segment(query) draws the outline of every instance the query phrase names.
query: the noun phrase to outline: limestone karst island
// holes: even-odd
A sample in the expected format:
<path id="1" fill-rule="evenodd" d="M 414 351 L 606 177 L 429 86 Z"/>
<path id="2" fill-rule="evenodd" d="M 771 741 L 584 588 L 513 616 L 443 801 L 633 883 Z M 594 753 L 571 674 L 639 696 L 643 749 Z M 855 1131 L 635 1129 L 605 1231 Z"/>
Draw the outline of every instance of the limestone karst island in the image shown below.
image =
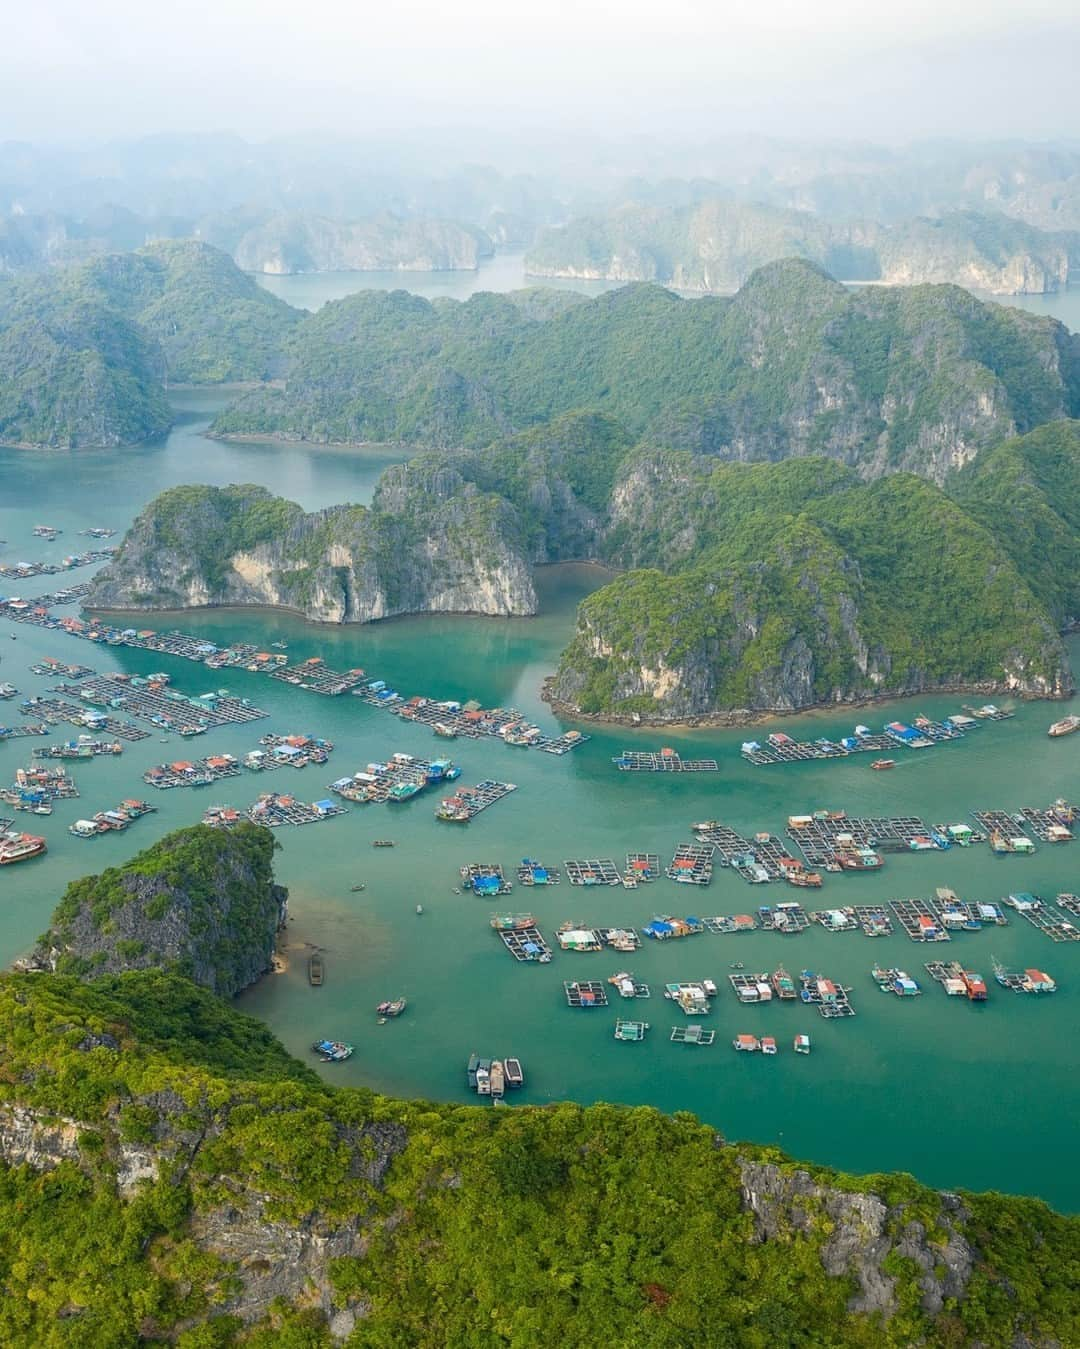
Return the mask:
<path id="1" fill-rule="evenodd" d="M 583 4 L 557 18 L 531 1 L 458 13 L 422 0 L 381 13 L 331 0 L 316 13 L 224 0 L 202 22 L 106 0 L 89 25 L 45 0 L 0 43 L 0 1347 L 22 1349 L 1069 1349 L 1080 1344 L 1080 1048 L 1080 146 L 1080 18 L 1061 0 L 1020 15 L 960 4 L 853 13 L 838 0 L 732 7 Z"/>

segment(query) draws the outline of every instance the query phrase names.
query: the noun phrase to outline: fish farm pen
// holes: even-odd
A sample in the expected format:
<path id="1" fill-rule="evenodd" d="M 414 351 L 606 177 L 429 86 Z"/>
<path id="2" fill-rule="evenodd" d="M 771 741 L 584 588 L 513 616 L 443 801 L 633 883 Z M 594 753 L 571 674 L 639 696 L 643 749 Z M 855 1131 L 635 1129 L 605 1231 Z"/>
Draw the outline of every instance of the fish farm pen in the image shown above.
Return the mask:
<path id="1" fill-rule="evenodd" d="M 38 562 L 0 565 L 0 580 L 25 580 L 41 575 L 58 575 L 79 568 L 110 560 L 118 550 L 113 546 L 105 549 L 91 550 L 65 558 L 61 563 Z"/>
<path id="2" fill-rule="evenodd" d="M 839 850 L 846 848 L 872 848 L 878 852 L 902 852 L 911 850 L 912 841 L 925 839 L 929 847 L 936 846 L 924 821 L 917 816 L 885 817 L 848 817 L 845 812 L 818 812 L 812 815 L 789 817 L 786 833 L 799 849 L 808 865 L 829 868 Z"/>
<path id="3" fill-rule="evenodd" d="M 481 896 L 503 895 L 511 893 L 512 885 L 505 878 L 501 865 L 496 863 L 474 863 L 460 867 L 460 875 L 465 888 Z"/>
<path id="4" fill-rule="evenodd" d="M 638 949 L 641 944 L 641 939 L 636 929 L 623 927 L 602 927 L 595 930 L 604 946 L 622 953 L 629 953 Z"/>
<path id="5" fill-rule="evenodd" d="M 78 739 L 59 744 L 35 748 L 32 752 L 34 759 L 71 759 L 87 761 L 100 756 L 115 757 L 123 753 L 123 745 L 118 741 L 97 740 L 82 734 Z"/>
<path id="6" fill-rule="evenodd" d="M 800 976 L 801 989 L 799 996 L 804 1003 L 815 1006 L 821 1016 L 827 1019 L 850 1017 L 855 1016 L 855 1010 L 849 1000 L 850 988 L 843 986 L 810 971 L 803 971 Z"/>
<path id="7" fill-rule="evenodd" d="M 609 858 L 598 859 L 572 859 L 564 860 L 563 867 L 569 883 L 576 886 L 594 886 L 601 885 L 616 886 L 621 885 L 622 879 L 614 860 Z"/>
<path id="8" fill-rule="evenodd" d="M 618 769 L 625 772 L 645 772 L 690 773 L 719 772 L 719 762 L 714 759 L 683 760 L 675 750 L 663 749 L 658 753 L 626 750 L 612 760 Z"/>
<path id="9" fill-rule="evenodd" d="M 435 813 L 437 819 L 458 823 L 467 823 L 488 808 L 518 789 L 515 784 L 498 782 L 494 780 L 483 780 L 474 787 L 465 787 L 457 789 L 454 796 L 443 801 Z"/>
<path id="10" fill-rule="evenodd" d="M 736 871 L 745 879 L 752 882 L 784 879 L 786 867 L 795 861 L 783 841 L 768 833 L 759 833 L 753 842 L 720 821 L 711 821 L 692 826 L 699 841 L 713 847 L 720 858 L 722 864 Z"/>
<path id="11" fill-rule="evenodd" d="M 332 669 L 319 657 L 313 657 L 295 665 L 279 664 L 269 671 L 270 677 L 308 691 L 327 696 L 338 696 L 358 686 L 365 678 L 364 670 L 357 669 L 343 672 Z"/>
<path id="12" fill-rule="evenodd" d="M 819 925 L 826 931 L 833 933 L 853 931 L 858 931 L 862 925 L 852 906 L 842 908 L 812 911 L 809 915 L 810 921 Z"/>
<path id="13" fill-rule="evenodd" d="M 1070 828 L 1077 820 L 1077 808 L 1064 800 L 1060 800 L 1043 810 L 1025 808 L 1015 813 L 998 810 L 970 812 L 988 835 L 998 834 L 1008 838 L 1018 832 L 1028 831 L 1044 843 L 1070 842 L 1074 836 Z"/>
<path id="14" fill-rule="evenodd" d="M 633 876 L 638 882 L 643 883 L 651 882 L 659 878 L 661 874 L 660 862 L 658 854 L 634 852 L 626 854 L 626 874 Z"/>
<path id="15" fill-rule="evenodd" d="M 925 899 L 910 899 L 890 901 L 890 907 L 905 933 L 915 942 L 941 942 L 951 940 L 950 932 L 943 923 L 935 906 Z"/>
<path id="16" fill-rule="evenodd" d="M 47 736 L 49 732 L 49 726 L 44 723 L 26 723 L 7 727 L 0 727 L 0 742 L 7 740 L 21 738 Z"/>
<path id="17" fill-rule="evenodd" d="M 647 999 L 651 997 L 650 985 L 637 979 L 633 974 L 624 971 L 609 977 L 607 982 L 614 987 L 623 999 Z"/>
<path id="18" fill-rule="evenodd" d="M 400 752 L 395 752 L 384 762 L 369 763 L 364 770 L 330 784 L 328 790 L 351 802 L 365 804 L 408 799 L 426 788 L 443 784 L 460 776 L 460 770 L 448 759 L 439 759 L 430 761 Z M 283 752 L 279 743 L 278 754 Z"/>
<path id="19" fill-rule="evenodd" d="M 1017 892 L 1009 895 L 1006 903 L 1033 926 L 1056 942 L 1063 942 L 1080 940 L 1080 928 L 1071 920 L 1076 910 L 1064 909 L 1028 892 Z"/>
<path id="20" fill-rule="evenodd" d="M 212 727 L 240 724 L 263 718 L 269 714 L 244 699 L 238 699 L 223 691 L 192 697 L 167 687 L 169 681 L 167 676 L 134 677 L 122 675 L 103 675 L 85 679 L 73 685 L 60 684 L 55 691 L 77 698 L 94 706 L 121 710 L 134 717 L 184 733 Z"/>
<path id="21" fill-rule="evenodd" d="M 715 935 L 723 935 L 744 932 L 757 931 L 757 920 L 751 915 L 743 915 L 727 916 L 719 915 L 702 919 L 706 931 Z"/>
<path id="22" fill-rule="evenodd" d="M 628 1042 L 639 1042 L 643 1040 L 650 1028 L 650 1024 L 642 1021 L 627 1020 L 619 1018 L 616 1022 L 614 1030 L 614 1038 L 619 1041 Z"/>
<path id="23" fill-rule="evenodd" d="M 701 885 L 708 885 L 712 878 L 714 847 L 710 844 L 679 843 L 676 848 L 671 862 L 666 869 L 666 875 L 675 882 Z"/>
<path id="24" fill-rule="evenodd" d="M 781 732 L 770 734 L 763 744 L 756 741 L 745 741 L 740 749 L 744 760 L 757 766 L 844 758 L 854 754 L 895 750 L 899 748 L 925 749 L 940 743 L 961 739 L 969 731 L 977 728 L 981 721 L 970 715 L 957 714 L 939 721 L 917 716 L 910 725 L 899 722 L 891 722 L 880 732 L 874 732 L 864 726 L 856 726 L 854 734 L 835 741 L 823 737 L 813 741 L 799 741 Z"/>
<path id="25" fill-rule="evenodd" d="M 570 1007 L 579 1008 L 607 1007 L 608 1003 L 607 993 L 603 983 L 596 981 L 574 981 L 563 983 L 566 1000 Z"/>
<path id="26" fill-rule="evenodd" d="M 890 935 L 893 930 L 892 918 L 885 908 L 880 906 L 856 905 L 852 907 L 855 916 L 864 934 L 869 937 L 876 937 Z"/>
<path id="27" fill-rule="evenodd" d="M 29 665 L 29 670 L 36 675 L 46 677 L 57 677 L 70 681 L 74 681 L 94 676 L 97 672 L 91 667 L 74 664 L 66 664 L 54 659 L 48 659 L 43 662 Z"/>
<path id="28" fill-rule="evenodd" d="M 772 906 L 760 906 L 758 911 L 760 927 L 764 930 L 793 935 L 808 928 L 810 921 L 808 915 L 798 902 L 789 901 Z"/>
<path id="29" fill-rule="evenodd" d="M 57 607 L 75 603 L 89 594 L 92 588 L 91 583 L 81 583 L 72 587 L 65 588 L 33 597 L 29 602 L 34 606 Z"/>
<path id="30" fill-rule="evenodd" d="M 692 1024 L 688 1026 L 677 1026 L 672 1028 L 669 1037 L 671 1042 L 706 1046 L 713 1045 L 717 1031 L 703 1027 L 699 1024 Z"/>
<path id="31" fill-rule="evenodd" d="M 524 928 L 498 929 L 498 935 L 506 948 L 518 962 L 526 962 L 549 963 L 552 959 L 552 952 L 539 928 L 534 925 Z"/>
<path id="32" fill-rule="evenodd" d="M 517 879 L 520 884 L 531 887 L 558 885 L 561 880 L 561 872 L 556 868 L 552 868 L 530 859 L 524 859 L 517 870 Z"/>
<path id="33" fill-rule="evenodd" d="M 127 721 L 53 698 L 32 698 L 25 701 L 21 706 L 26 711 L 39 712 L 48 724 L 55 725 L 61 722 L 84 728 L 91 725 L 95 729 L 105 731 L 124 740 L 134 742 L 148 738 L 150 733 Z"/>
<path id="34" fill-rule="evenodd" d="M 223 754 L 210 756 L 194 761 L 177 761 L 151 767 L 142 775 L 144 783 L 161 790 L 202 786 L 241 774 L 241 764 L 233 755 Z"/>
<path id="35" fill-rule="evenodd" d="M 298 826 L 321 822 L 347 813 L 346 809 L 328 800 L 308 804 L 286 795 L 267 793 L 261 795 L 248 809 L 241 811 L 225 806 L 213 806 L 204 813 L 203 822 L 213 827 L 231 827 L 243 819 L 273 828 L 289 825 Z"/>
<path id="36" fill-rule="evenodd" d="M 64 768 L 54 769 L 33 765 L 16 770 L 16 779 L 11 788 L 0 793 L 1 798 L 7 800 L 10 795 L 16 795 L 25 793 L 40 794 L 51 800 L 70 799 L 78 798 L 80 794 L 75 782 Z"/>

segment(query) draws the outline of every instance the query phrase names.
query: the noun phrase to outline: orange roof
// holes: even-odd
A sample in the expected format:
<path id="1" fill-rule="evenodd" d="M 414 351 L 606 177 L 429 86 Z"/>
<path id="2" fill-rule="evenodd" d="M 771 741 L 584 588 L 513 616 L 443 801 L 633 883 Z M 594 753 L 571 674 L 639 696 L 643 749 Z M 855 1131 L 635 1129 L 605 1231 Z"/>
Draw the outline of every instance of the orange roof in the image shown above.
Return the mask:
<path id="1" fill-rule="evenodd" d="M 192 762 L 184 761 L 176 761 L 169 766 L 174 772 L 182 772 L 190 770 L 193 766 Z"/>

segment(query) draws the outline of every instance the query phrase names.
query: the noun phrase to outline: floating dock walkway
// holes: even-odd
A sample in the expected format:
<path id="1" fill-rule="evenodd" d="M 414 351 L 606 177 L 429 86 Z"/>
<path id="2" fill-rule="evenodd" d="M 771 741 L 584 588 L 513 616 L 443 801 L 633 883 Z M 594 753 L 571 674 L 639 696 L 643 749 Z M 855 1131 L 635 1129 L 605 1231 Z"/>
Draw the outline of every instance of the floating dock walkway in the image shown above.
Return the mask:
<path id="1" fill-rule="evenodd" d="M 457 789 L 454 796 L 444 799 L 435 812 L 436 818 L 448 822 L 467 823 L 488 808 L 518 789 L 515 784 L 499 782 L 494 780 L 483 780 L 474 787 L 464 787 Z"/>
<path id="2" fill-rule="evenodd" d="M 942 942 L 951 940 L 950 933 L 943 923 L 937 910 L 929 901 L 918 898 L 891 901 L 890 906 L 905 933 L 915 942 Z"/>
<path id="3" fill-rule="evenodd" d="M 65 723 L 84 729 L 91 727 L 130 742 L 134 742 L 148 738 L 150 733 L 130 722 L 54 698 L 32 698 L 25 701 L 21 706 L 24 711 L 40 714 L 49 725 Z"/>
<path id="4" fill-rule="evenodd" d="M 622 879 L 614 860 L 610 858 L 598 858 L 594 859 L 564 859 L 563 867 L 570 885 L 587 887 L 596 886 L 620 886 Z"/>
<path id="5" fill-rule="evenodd" d="M 160 790 L 204 786 L 226 778 L 239 776 L 241 772 L 240 762 L 232 755 L 222 754 L 191 761 L 181 760 L 154 766 L 146 770 L 143 775 L 143 782 Z"/>
<path id="6" fill-rule="evenodd" d="M 709 885 L 712 877 L 714 849 L 711 843 L 679 843 L 676 848 L 671 862 L 666 869 L 666 875 L 675 882 L 699 885 Z"/>
<path id="7" fill-rule="evenodd" d="M 712 1045 L 715 1041 L 716 1031 L 705 1027 L 699 1024 L 693 1024 L 686 1026 L 676 1026 L 671 1029 L 670 1042 L 704 1046 Z"/>
<path id="8" fill-rule="evenodd" d="M 606 1007 L 608 1003 L 607 993 L 604 983 L 597 981 L 571 981 L 563 984 L 565 994 L 568 1005 L 575 1008 L 585 1008 Z"/>
<path id="9" fill-rule="evenodd" d="M 1005 902 L 1033 926 L 1056 942 L 1080 941 L 1080 927 L 1072 921 L 1074 910 L 1065 910 L 1028 892 L 1017 892 L 1009 895 Z"/>
<path id="10" fill-rule="evenodd" d="M 782 934 L 793 935 L 806 930 L 810 923 L 809 916 L 798 902 L 788 901 L 772 906 L 760 906 L 758 910 L 759 926 L 766 931 L 774 931 Z"/>
<path id="11" fill-rule="evenodd" d="M 979 721 L 969 715 L 958 714 L 939 721 L 917 716 L 910 725 L 899 722 L 888 723 L 881 732 L 874 732 L 864 726 L 857 726 L 853 734 L 834 741 L 824 737 L 809 742 L 797 740 L 781 732 L 770 733 L 763 744 L 756 741 L 743 742 L 741 756 L 748 762 L 757 766 L 838 759 L 866 752 L 881 753 L 899 748 L 924 749 L 940 743 L 962 739 L 967 732 L 979 727 Z"/>
<path id="12" fill-rule="evenodd" d="M 693 829 L 700 842 L 714 848 L 721 860 L 721 864 L 736 870 L 747 882 L 756 883 L 785 879 L 789 868 L 797 863 L 782 840 L 767 832 L 757 833 L 753 842 L 720 821 L 710 821 L 693 825 Z"/>
<path id="13" fill-rule="evenodd" d="M 498 935 L 506 948 L 518 962 L 550 963 L 553 958 L 553 954 L 539 928 L 534 925 L 522 928 L 497 929 Z"/>

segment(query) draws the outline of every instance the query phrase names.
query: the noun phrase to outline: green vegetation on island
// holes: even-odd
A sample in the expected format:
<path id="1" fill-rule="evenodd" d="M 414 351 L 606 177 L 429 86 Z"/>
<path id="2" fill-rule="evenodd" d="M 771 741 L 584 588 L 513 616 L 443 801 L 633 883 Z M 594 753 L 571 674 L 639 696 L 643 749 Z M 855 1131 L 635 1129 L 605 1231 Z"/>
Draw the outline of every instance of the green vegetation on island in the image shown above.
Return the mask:
<path id="1" fill-rule="evenodd" d="M 133 970 L 162 969 L 177 972 L 223 996 L 231 996 L 257 980 L 270 967 L 276 933 L 284 921 L 286 892 L 273 883 L 272 860 L 276 845 L 270 830 L 243 822 L 228 832 L 200 825 L 170 833 L 120 867 L 82 878 L 69 885 L 29 964 L 86 979 Z"/>
<path id="2" fill-rule="evenodd" d="M 261 1025 L 180 976 L 150 970 L 84 982 L 60 974 L 0 975 L 0 1231 L 0 1340 L 13 1348 L 174 1343 L 180 1349 L 316 1349 L 402 1346 L 584 1344 L 602 1340 L 667 1349 L 698 1344 L 874 1346 L 1052 1345 L 1080 1340 L 1080 1223 L 1031 1200 L 996 1194 L 940 1194 L 903 1175 L 854 1176 L 796 1164 L 775 1149 L 731 1143 L 687 1113 L 566 1104 L 505 1110 L 387 1099 L 364 1089 L 329 1087 L 289 1055 Z"/>
<path id="3" fill-rule="evenodd" d="M 865 477 L 903 468 L 939 480 L 990 444 L 1080 411 L 1080 340 L 1052 320 L 982 302 L 951 286 L 847 289 L 811 263 L 791 259 L 757 270 L 733 299 L 682 300 L 657 286 L 630 286 L 538 318 L 511 296 L 478 294 L 463 303 L 368 291 L 325 306 L 297 329 L 283 388 L 254 390 L 216 418 L 215 433 L 273 435 L 323 442 L 401 442 L 436 448 L 478 447 L 572 411 L 600 412 L 619 422 L 633 438 L 743 461 L 822 453 L 855 465 Z"/>

